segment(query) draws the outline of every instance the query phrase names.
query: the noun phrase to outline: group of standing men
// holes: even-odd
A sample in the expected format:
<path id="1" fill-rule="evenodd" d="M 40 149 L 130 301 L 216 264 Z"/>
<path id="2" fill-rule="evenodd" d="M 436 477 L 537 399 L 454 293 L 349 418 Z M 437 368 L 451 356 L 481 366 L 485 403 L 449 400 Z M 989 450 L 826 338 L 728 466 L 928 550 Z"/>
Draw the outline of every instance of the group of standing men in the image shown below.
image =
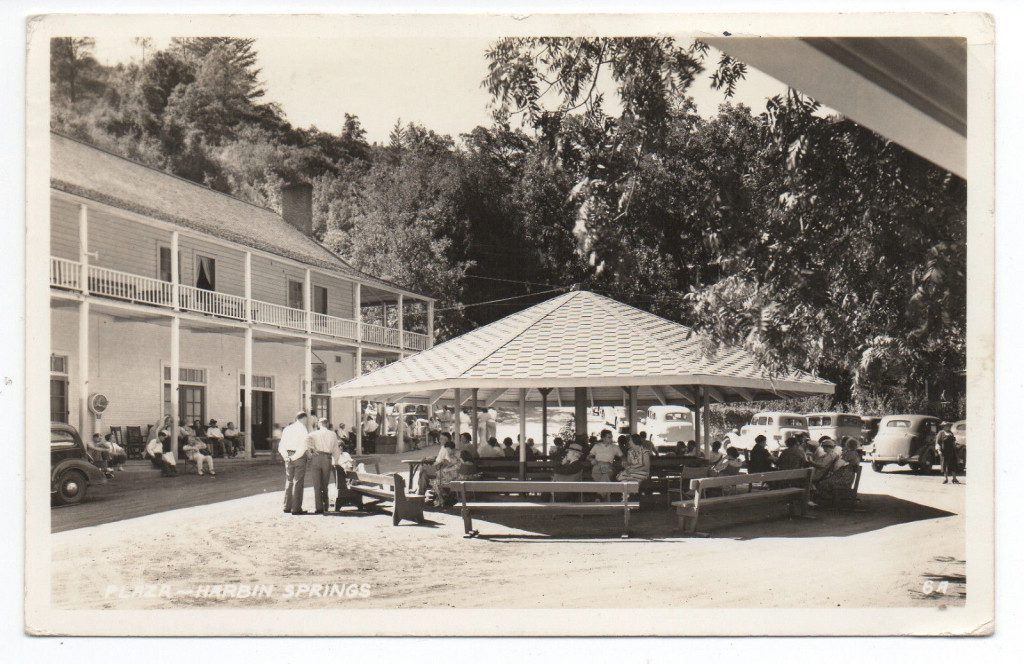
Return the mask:
<path id="1" fill-rule="evenodd" d="M 295 515 L 309 514 L 302 506 L 306 474 L 311 476 L 314 489 L 315 514 L 325 514 L 330 506 L 328 487 L 332 470 L 337 473 L 336 481 L 339 489 L 344 486 L 345 474 L 353 468 L 353 459 L 341 446 L 337 433 L 329 427 L 329 421 L 324 417 L 313 423 L 305 412 L 299 412 L 292 423 L 282 430 L 278 451 L 284 461 L 286 479 L 283 512 Z"/>

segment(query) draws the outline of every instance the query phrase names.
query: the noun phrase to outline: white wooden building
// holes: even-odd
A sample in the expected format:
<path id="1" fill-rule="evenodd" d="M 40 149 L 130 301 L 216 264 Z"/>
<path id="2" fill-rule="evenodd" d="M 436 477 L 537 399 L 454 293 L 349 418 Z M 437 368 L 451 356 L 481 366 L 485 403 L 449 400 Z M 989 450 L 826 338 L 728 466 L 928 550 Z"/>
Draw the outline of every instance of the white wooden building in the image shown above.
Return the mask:
<path id="1" fill-rule="evenodd" d="M 176 422 L 235 422 L 246 434 L 246 453 L 269 449 L 268 437 L 275 423 L 287 424 L 299 409 L 328 416 L 335 424 L 355 421 L 355 403 L 349 399 L 330 399 L 329 386 L 358 375 L 365 360 L 397 360 L 433 345 L 433 300 L 358 271 L 312 238 L 312 190 L 308 184 L 287 185 L 281 192 L 282 215 L 54 133 L 51 138 L 50 254 L 51 358 L 51 420 L 71 422 L 86 436 L 125 425 L 145 428 L 167 414 Z M 110 405 L 99 420 L 88 410 L 87 401 L 94 394 L 106 395 Z M 371 310 L 380 325 L 363 321 Z"/>

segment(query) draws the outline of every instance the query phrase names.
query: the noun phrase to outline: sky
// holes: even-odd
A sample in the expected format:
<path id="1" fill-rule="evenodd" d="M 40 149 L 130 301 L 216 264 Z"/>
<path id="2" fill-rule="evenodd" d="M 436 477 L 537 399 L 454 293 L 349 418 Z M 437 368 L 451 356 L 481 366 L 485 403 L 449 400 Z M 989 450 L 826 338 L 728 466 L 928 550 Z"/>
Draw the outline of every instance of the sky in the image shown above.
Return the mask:
<path id="1" fill-rule="evenodd" d="M 435 34 L 414 37 L 330 38 L 260 37 L 256 42 L 262 79 L 267 89 L 266 100 L 278 103 L 293 126 L 308 128 L 313 125 L 324 131 L 339 132 L 346 112 L 358 116 L 371 142 L 385 142 L 396 120 L 419 123 L 434 131 L 456 137 L 478 125 L 490 125 L 490 96 L 480 84 L 488 69 L 484 54 L 492 39 L 476 37 L 438 39 Z M 746 104 L 756 112 L 762 111 L 768 98 L 785 92 L 787 86 L 756 70 L 749 69 L 746 79 L 739 84 L 732 101 Z M 701 115 L 713 116 L 726 97 L 711 88 L 709 77 L 720 55 L 713 48 L 707 59 L 708 70 L 689 88 Z M 142 59 L 142 49 L 129 37 L 96 39 L 97 60 L 106 65 Z M 168 41 L 154 38 L 152 48 L 164 47 Z"/>

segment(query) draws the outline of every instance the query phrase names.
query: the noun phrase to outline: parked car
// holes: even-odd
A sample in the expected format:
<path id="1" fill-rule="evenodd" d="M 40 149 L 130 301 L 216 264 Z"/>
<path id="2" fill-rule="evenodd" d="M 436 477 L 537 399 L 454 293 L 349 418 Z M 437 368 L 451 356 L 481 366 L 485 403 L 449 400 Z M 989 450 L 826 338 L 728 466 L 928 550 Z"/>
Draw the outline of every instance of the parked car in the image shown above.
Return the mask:
<path id="1" fill-rule="evenodd" d="M 51 423 L 51 497 L 56 503 L 64 505 L 80 503 L 85 499 L 88 487 L 93 484 L 104 484 L 106 481 L 101 470 L 93 464 L 92 459 L 76 429 L 69 425 L 61 423 Z"/>
<path id="2" fill-rule="evenodd" d="M 862 445 L 867 446 L 871 444 L 878 432 L 880 423 L 882 418 L 875 416 L 861 416 L 862 426 Z"/>
<path id="3" fill-rule="evenodd" d="M 838 442 L 844 437 L 849 437 L 858 441 L 858 447 L 863 445 L 862 419 L 859 415 L 846 413 L 826 412 L 824 413 L 812 413 L 807 415 L 808 432 L 812 440 L 818 440 L 823 436 L 827 436 Z M 861 451 L 862 460 L 865 452 Z"/>
<path id="4" fill-rule="evenodd" d="M 742 427 L 738 440 L 732 441 L 733 445 L 739 449 L 749 450 L 753 448 L 755 438 L 759 435 L 764 435 L 766 439 L 766 445 L 769 452 L 777 452 L 783 447 L 785 439 L 792 433 L 808 433 L 807 418 L 797 413 L 779 412 L 762 412 L 754 415 L 749 424 Z"/>
<path id="5" fill-rule="evenodd" d="M 930 471 L 938 459 L 934 443 L 941 421 L 936 417 L 909 414 L 911 415 L 891 415 L 882 418 L 869 455 L 873 469 L 877 472 L 881 472 L 887 464 L 909 465 L 914 472 Z"/>
<path id="6" fill-rule="evenodd" d="M 693 413 L 689 408 L 676 405 L 654 405 L 648 409 L 638 423 L 638 432 L 646 431 L 649 438 L 656 447 L 673 448 L 677 442 L 681 441 L 685 443 L 695 439 Z"/>

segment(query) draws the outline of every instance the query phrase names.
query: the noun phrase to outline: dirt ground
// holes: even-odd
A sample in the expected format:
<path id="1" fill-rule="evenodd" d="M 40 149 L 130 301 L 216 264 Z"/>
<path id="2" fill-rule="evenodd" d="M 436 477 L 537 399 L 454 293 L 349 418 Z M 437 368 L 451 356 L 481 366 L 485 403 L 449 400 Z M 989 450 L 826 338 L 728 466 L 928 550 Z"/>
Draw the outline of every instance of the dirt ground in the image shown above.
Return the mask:
<path id="1" fill-rule="evenodd" d="M 318 607 L 507 607 L 511 608 L 652 607 L 895 607 L 963 604 L 966 596 L 964 486 L 942 486 L 940 476 L 917 476 L 903 470 L 876 474 L 864 466 L 860 512 L 815 511 L 813 520 L 790 519 L 762 508 L 713 514 L 700 528 L 712 531 L 708 539 L 681 538 L 673 511 L 648 508 L 632 516 L 632 539 L 620 540 L 621 517 L 606 515 L 475 519 L 481 538 L 464 540 L 461 518 L 455 513 L 429 513 L 429 524 L 392 526 L 388 513 L 357 513 L 349 507 L 339 515 L 297 517 L 281 514 L 281 491 L 195 506 L 53 534 L 53 600 L 55 608 Z"/>

